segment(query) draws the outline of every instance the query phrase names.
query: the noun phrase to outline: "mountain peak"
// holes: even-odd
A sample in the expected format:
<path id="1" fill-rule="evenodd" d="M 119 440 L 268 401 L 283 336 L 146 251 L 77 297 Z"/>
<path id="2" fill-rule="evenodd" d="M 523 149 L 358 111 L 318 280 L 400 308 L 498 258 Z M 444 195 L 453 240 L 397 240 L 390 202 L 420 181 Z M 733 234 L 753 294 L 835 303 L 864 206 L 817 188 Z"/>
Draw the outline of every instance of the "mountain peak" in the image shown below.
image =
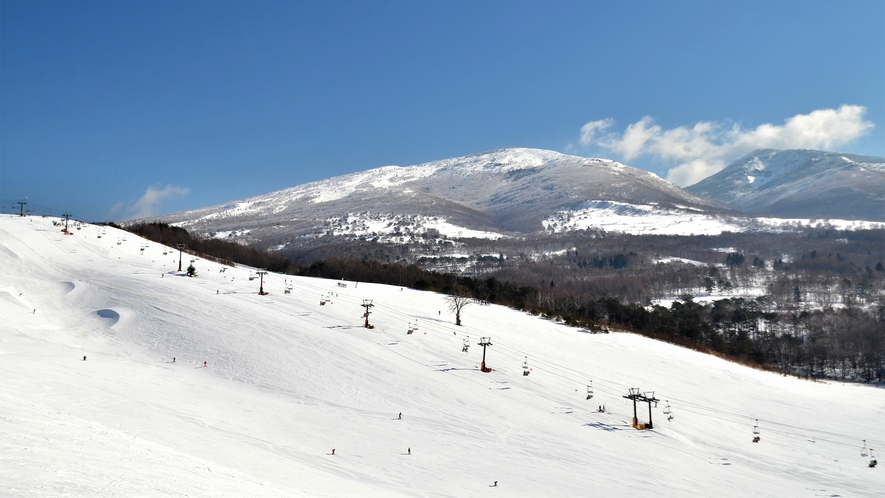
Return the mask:
<path id="1" fill-rule="evenodd" d="M 503 148 L 465 156 L 428 162 L 411 166 L 386 166 L 335 177 L 217 206 L 163 216 L 162 221 L 180 224 L 200 234 L 225 233 L 249 234 L 243 242 L 306 236 L 315 237 L 329 232 L 329 224 L 345 223 L 355 213 L 371 213 L 377 220 L 359 222 L 371 227 L 384 219 L 384 226 L 365 233 L 386 233 L 405 220 L 434 219 L 459 227 L 457 233 L 536 233 L 551 230 L 550 218 L 570 219 L 566 212 L 594 210 L 595 206 L 654 205 L 656 210 L 691 211 L 692 215 L 705 210 L 719 211 L 721 206 L 688 193 L 653 174 L 607 159 L 585 158 L 548 150 L 528 148 Z"/>
<path id="2" fill-rule="evenodd" d="M 784 150 L 760 149 L 738 159 L 719 172 L 687 188 L 689 192 L 720 201 L 732 208 L 752 213 L 786 217 L 815 218 L 835 218 L 885 220 L 884 198 L 885 186 L 885 158 L 869 156 L 803 149 Z"/>

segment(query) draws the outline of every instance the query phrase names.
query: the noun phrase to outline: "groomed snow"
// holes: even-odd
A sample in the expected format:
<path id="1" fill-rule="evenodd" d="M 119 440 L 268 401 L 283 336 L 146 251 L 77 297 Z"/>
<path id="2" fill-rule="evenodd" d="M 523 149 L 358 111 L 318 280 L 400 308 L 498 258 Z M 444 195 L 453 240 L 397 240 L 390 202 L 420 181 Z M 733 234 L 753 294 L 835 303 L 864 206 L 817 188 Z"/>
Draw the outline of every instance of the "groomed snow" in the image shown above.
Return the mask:
<path id="1" fill-rule="evenodd" d="M 200 275 L 191 279 L 178 272 L 178 252 L 142 240 L 110 228 L 100 240 L 93 226 L 63 236 L 53 219 L 0 216 L 0 496 L 417 496 L 440 497 L 534 496 L 880 496 L 885 486 L 885 469 L 870 469 L 859 453 L 862 443 L 884 450 L 885 390 L 869 386 L 801 380 L 754 370 L 685 349 L 626 333 L 594 335 L 499 306 L 468 305 L 463 312 L 464 327 L 455 327 L 441 295 L 386 286 L 266 274 L 262 297 L 248 267 L 226 268 L 200 259 L 193 262 Z M 668 422 L 662 412 L 665 402 L 652 409 L 656 429 L 642 432 L 629 427 L 633 406 L 623 397 L 634 386 L 668 401 L 676 418 Z M 486 360 L 494 372 L 480 373 L 480 336 L 492 337 Z M 371 329 L 362 328 L 363 299 L 372 299 Z M 756 418 L 761 430 L 761 443 L 750 443 Z M 586 401 L 586 386 L 592 381 L 596 397 Z M 639 405 L 640 422 L 647 420 L 648 406 Z M 533 373 L 521 375 L 525 355 Z M 408 336 L 407 327 L 417 322 L 418 331 Z M 469 333 L 469 353 L 460 350 Z"/>

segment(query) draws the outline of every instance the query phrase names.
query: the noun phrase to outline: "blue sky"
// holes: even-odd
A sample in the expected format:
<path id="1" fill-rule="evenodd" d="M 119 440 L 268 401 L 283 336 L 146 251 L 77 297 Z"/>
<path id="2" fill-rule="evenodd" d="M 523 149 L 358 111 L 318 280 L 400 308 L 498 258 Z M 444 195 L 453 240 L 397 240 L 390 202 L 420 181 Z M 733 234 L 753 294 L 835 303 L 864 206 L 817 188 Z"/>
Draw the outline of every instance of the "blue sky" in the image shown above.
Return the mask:
<path id="1" fill-rule="evenodd" d="M 117 220 L 207 206 L 334 176 L 391 164 L 408 165 L 507 147 L 533 147 L 617 159 L 685 186 L 756 147 L 824 149 L 885 156 L 885 1 L 606 2 L 432 1 L 301 2 L 247 1 L 56 2 L 1 0 L 0 5 L 0 197 L 6 205 L 20 198 L 92 221 Z"/>

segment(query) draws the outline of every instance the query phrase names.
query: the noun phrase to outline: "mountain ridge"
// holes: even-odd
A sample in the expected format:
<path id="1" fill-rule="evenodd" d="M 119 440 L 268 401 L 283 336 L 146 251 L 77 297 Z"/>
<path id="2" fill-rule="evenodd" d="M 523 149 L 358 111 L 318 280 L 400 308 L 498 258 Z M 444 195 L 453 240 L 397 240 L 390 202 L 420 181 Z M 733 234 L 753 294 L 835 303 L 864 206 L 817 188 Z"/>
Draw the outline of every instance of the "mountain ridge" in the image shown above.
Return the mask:
<path id="1" fill-rule="evenodd" d="M 687 188 L 689 192 L 721 202 L 729 207 L 755 215 L 786 217 L 862 219 L 885 221 L 885 159 L 880 157 L 802 149 L 787 150 L 759 149 L 738 159 L 719 172 Z"/>
<path id="2" fill-rule="evenodd" d="M 247 232 L 264 239 L 284 238 L 286 234 L 297 236 L 318 236 L 328 231 L 328 221 L 356 213 L 384 213 L 394 217 L 412 215 L 441 218 L 466 230 L 494 232 L 500 235 L 545 232 L 547 219 L 561 212 L 573 211 L 590 202 L 603 201 L 645 205 L 695 213 L 699 211 L 722 213 L 730 211 L 723 205 L 687 192 L 651 173 L 608 159 L 586 158 L 538 149 L 510 148 L 408 166 L 386 166 L 317 181 L 214 206 L 161 216 L 160 221 L 178 224 L 195 232 L 205 234 L 229 232 L 248 242 Z"/>

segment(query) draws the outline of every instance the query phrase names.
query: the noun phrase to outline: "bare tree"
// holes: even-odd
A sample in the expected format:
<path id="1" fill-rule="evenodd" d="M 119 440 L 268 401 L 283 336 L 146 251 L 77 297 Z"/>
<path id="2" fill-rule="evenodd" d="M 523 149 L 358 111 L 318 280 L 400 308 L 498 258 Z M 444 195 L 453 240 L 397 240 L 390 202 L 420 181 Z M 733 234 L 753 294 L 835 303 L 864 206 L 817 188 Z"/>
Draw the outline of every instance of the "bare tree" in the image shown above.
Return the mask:
<path id="1" fill-rule="evenodd" d="M 460 316 L 462 309 L 470 303 L 472 299 L 457 291 L 456 294 L 451 295 L 446 298 L 447 305 L 450 311 L 455 313 L 456 320 L 455 325 L 460 326 L 462 325 Z"/>

